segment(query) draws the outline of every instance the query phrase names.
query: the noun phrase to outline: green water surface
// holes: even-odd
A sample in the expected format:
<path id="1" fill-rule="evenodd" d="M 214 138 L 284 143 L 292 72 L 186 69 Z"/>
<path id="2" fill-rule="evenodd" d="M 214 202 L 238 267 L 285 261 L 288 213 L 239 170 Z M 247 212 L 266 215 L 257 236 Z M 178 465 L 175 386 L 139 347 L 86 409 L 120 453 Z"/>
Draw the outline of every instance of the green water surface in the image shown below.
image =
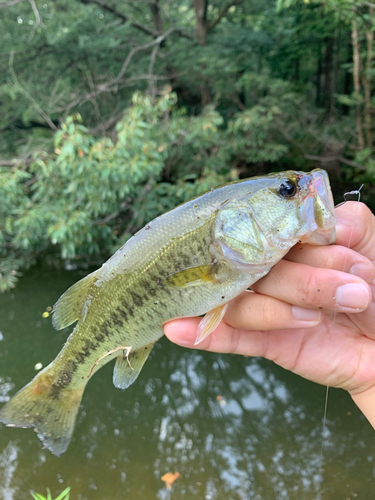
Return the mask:
<path id="1" fill-rule="evenodd" d="M 372 500 L 375 496 L 375 451 L 374 432 L 344 391 L 330 389 L 327 421 L 323 439 L 323 416 L 325 388 L 304 380 L 265 360 L 207 353 L 179 348 L 163 338 L 155 348 L 135 384 L 124 392 L 112 386 L 112 363 L 100 370 L 89 383 L 83 398 L 73 439 L 68 451 L 58 459 L 44 449 L 33 431 L 0 426 L 0 500 L 31 500 L 30 490 L 43 493 L 48 486 L 55 496 L 67 486 L 71 486 L 71 500 L 167 500 L 171 499 L 232 500 Z M 75 271 L 63 272 L 35 269 L 22 277 L 15 291 L 0 296 L 0 405 L 36 374 L 35 365 L 40 362 L 45 366 L 55 357 L 72 328 L 56 333 L 49 318 L 42 318 L 43 312 L 72 284 L 85 274 Z M 166 473 L 178 471 L 181 476 L 169 491 L 160 478 Z"/>

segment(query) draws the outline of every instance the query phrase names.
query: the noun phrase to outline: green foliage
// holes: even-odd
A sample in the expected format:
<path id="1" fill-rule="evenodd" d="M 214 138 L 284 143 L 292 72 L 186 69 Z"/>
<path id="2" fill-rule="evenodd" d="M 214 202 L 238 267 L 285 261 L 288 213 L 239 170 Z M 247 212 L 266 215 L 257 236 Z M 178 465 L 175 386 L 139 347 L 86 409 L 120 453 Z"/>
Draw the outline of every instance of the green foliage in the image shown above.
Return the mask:
<path id="1" fill-rule="evenodd" d="M 43 496 L 43 495 L 32 492 L 30 492 L 34 500 L 53 500 L 51 493 L 49 489 L 47 489 L 47 497 Z M 70 487 L 67 487 L 64 491 L 57 496 L 54 500 L 69 500 L 70 496 Z"/>
<path id="2" fill-rule="evenodd" d="M 49 152 L 42 150 L 37 152 L 27 172 L 21 167 L 0 170 L 0 194 L 6 202 L 1 207 L 0 241 L 3 260 L 0 269 L 0 285 L 2 290 L 14 285 L 18 267 L 24 267 L 29 260 L 54 246 L 58 247 L 62 259 L 87 259 L 103 250 L 108 251 L 128 238 L 130 234 L 151 219 L 189 197 L 199 193 L 233 176 L 227 169 L 215 174 L 216 161 L 204 161 L 210 158 L 210 149 L 218 141 L 221 118 L 213 108 L 209 108 L 201 116 L 188 117 L 175 108 L 176 96 L 166 89 L 154 103 L 148 98 L 135 93 L 131 106 L 125 110 L 123 118 L 116 124 L 115 140 L 105 137 L 93 137 L 80 122 L 80 116 L 69 117 L 54 137 L 54 150 Z M 169 174 L 173 181 L 159 184 L 165 164 L 169 164 Z M 204 173 L 204 180 L 199 187 L 189 188 L 192 180 Z M 158 198 L 167 187 L 172 187 L 162 202 Z M 201 165 L 201 172 L 196 168 Z"/>
<path id="3" fill-rule="evenodd" d="M 373 127 L 368 118 L 375 107 L 364 87 L 373 89 L 374 64 L 366 59 L 373 20 L 368 2 L 352 0 L 291 0 L 239 1 L 230 6 L 227 0 L 207 0 L 205 17 L 190 0 L 149 2 L 76 0 L 34 1 L 40 19 L 25 0 L 1 10 L 0 29 L 0 177 L 0 292 L 14 286 L 21 269 L 29 268 L 39 257 L 49 261 L 81 264 L 100 263 L 149 220 L 212 187 L 243 177 L 285 168 L 308 169 L 323 165 L 342 182 L 375 182 Z M 360 90 L 354 93 L 352 36 L 353 22 L 357 25 L 360 58 Z M 358 128 L 367 141 L 358 141 Z"/>

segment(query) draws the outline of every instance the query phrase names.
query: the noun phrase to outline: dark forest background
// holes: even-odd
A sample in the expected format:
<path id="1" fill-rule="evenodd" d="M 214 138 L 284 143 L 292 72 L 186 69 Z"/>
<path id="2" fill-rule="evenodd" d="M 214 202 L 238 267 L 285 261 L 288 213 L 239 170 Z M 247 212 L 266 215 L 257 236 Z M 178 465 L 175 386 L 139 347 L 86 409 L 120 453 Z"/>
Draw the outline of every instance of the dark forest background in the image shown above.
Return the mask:
<path id="1" fill-rule="evenodd" d="M 321 167 L 329 172 L 339 202 L 344 192 L 365 183 L 362 198 L 372 206 L 375 178 L 373 81 L 374 3 L 360 0 L 101 0 L 2 0 L 0 6 L 0 290 L 14 286 L 18 273 L 40 258 L 49 265 L 82 266 L 101 263 L 135 231 L 157 215 L 214 186 L 243 177 L 292 168 L 304 170 Z"/>

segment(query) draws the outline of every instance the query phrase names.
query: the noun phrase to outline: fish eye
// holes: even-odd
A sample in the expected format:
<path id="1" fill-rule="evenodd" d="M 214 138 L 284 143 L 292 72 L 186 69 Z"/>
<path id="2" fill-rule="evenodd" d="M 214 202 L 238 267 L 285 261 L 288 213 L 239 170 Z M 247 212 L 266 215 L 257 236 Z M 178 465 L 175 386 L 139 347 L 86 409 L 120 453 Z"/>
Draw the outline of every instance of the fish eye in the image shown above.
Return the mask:
<path id="1" fill-rule="evenodd" d="M 292 181 L 288 180 L 284 180 L 280 185 L 278 189 L 278 192 L 280 196 L 284 198 L 288 198 L 292 197 L 296 194 L 297 190 L 297 185 Z"/>

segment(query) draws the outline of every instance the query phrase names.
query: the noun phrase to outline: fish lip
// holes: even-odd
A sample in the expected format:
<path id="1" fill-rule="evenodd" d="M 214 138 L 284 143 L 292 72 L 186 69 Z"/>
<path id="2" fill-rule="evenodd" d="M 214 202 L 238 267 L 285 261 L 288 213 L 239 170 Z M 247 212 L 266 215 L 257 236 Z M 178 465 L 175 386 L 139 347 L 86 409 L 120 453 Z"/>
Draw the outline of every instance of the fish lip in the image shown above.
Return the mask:
<path id="1" fill-rule="evenodd" d="M 321 169 L 315 169 L 310 174 L 310 181 L 306 187 L 306 194 L 301 205 L 302 215 L 307 223 L 309 230 L 301 239 L 301 243 L 308 243 L 314 245 L 327 245 L 335 243 L 336 234 L 335 229 L 336 220 L 334 210 L 334 202 L 327 172 Z"/>

